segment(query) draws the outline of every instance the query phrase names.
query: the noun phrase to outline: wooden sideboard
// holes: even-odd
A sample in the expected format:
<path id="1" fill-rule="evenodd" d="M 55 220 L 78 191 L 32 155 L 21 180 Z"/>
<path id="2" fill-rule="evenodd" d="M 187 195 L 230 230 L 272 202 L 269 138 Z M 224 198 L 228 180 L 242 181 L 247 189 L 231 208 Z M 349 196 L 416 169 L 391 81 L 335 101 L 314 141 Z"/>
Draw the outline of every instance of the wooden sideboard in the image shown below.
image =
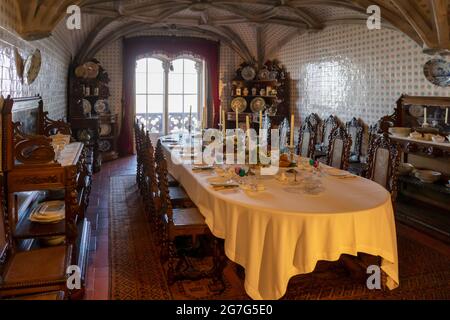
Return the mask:
<path id="1" fill-rule="evenodd" d="M 2 113 L 2 159 L 1 163 L 5 194 L 6 218 L 10 242 L 8 249 L 12 254 L 16 251 L 24 251 L 51 245 L 46 240 L 56 237 L 62 237 L 66 238 L 60 246 L 70 246 L 75 249 L 70 259 L 72 264 L 81 268 L 82 288 L 71 292 L 72 297 L 81 296 L 84 291 L 84 287 L 91 230 L 89 221 L 85 217 L 85 211 L 88 205 L 92 179 L 92 165 L 86 161 L 89 155 L 89 150 L 83 143 L 71 141 L 56 158 L 54 149 L 49 136 L 58 133 L 70 135 L 71 131 L 70 125 L 61 120 L 55 121 L 50 119 L 44 111 L 42 98 L 36 97 L 17 99 L 8 98 L 4 101 Z M 49 224 L 36 223 L 28 220 L 32 210 L 40 202 L 46 200 L 63 200 L 65 204 L 65 219 L 61 222 Z"/>
<path id="2" fill-rule="evenodd" d="M 438 143 L 430 141 L 391 136 L 392 140 L 399 144 L 402 152 L 402 162 L 413 164 L 416 169 L 424 169 L 438 171 L 442 173 L 441 179 L 435 183 L 424 183 L 413 175 L 399 176 L 399 195 L 396 215 L 399 220 L 450 243 L 450 188 L 445 185 L 449 183 L 450 175 L 450 142 Z M 380 130 L 387 132 L 389 127 L 408 127 L 415 131 L 424 133 L 428 132 L 445 136 L 450 135 L 450 125 L 445 123 L 445 109 L 450 107 L 450 97 L 424 97 L 403 95 L 397 102 L 397 107 L 394 114 L 382 118 L 379 123 Z M 427 108 L 428 114 L 427 121 L 430 125 L 434 122 L 433 126 L 421 127 L 425 116 L 420 114 L 421 108 Z"/>

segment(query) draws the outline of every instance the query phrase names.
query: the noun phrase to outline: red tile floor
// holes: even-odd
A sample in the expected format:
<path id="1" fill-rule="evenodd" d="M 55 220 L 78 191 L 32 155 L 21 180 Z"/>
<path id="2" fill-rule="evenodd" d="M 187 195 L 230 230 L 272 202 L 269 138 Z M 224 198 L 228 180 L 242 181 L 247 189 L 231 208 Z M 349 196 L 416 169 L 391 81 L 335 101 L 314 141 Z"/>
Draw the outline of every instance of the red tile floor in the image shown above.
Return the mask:
<path id="1" fill-rule="evenodd" d="M 109 297 L 109 251 L 108 227 L 109 207 L 109 180 L 111 176 L 124 175 L 135 175 L 136 171 L 136 159 L 133 155 L 103 164 L 100 172 L 94 175 L 93 183 L 89 207 L 87 213 L 87 218 L 91 221 L 92 227 L 91 251 L 87 276 L 86 293 L 84 299 L 89 300 L 107 300 Z M 399 223 L 397 223 L 397 229 L 401 229 L 418 241 L 433 247 L 444 254 L 448 254 L 449 250 L 449 245 L 434 239 L 421 232 Z"/>
<path id="2" fill-rule="evenodd" d="M 124 175 L 135 175 L 136 171 L 136 158 L 132 156 L 123 158 L 110 162 L 104 163 L 100 172 L 94 175 L 90 201 L 86 216 L 91 222 L 92 227 L 91 250 L 87 275 L 86 291 L 84 299 L 89 300 L 107 300 L 109 297 L 109 251 L 108 225 L 109 207 L 109 181 L 111 176 Z"/>

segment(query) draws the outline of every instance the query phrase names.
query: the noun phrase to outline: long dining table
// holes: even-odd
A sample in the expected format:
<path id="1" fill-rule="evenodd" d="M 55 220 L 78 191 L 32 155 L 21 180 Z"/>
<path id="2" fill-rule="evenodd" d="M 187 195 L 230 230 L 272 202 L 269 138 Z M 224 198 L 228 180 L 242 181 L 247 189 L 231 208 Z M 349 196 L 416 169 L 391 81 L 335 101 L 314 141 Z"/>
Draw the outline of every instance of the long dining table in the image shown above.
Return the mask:
<path id="1" fill-rule="evenodd" d="M 239 188 L 219 190 L 211 186 L 211 181 L 217 174 L 215 170 L 193 170 L 193 164 L 186 160 L 178 150 L 182 147 L 173 142 L 167 144 L 162 139 L 168 166 L 168 170 L 183 187 L 194 204 L 198 207 L 213 235 L 224 240 L 225 253 L 228 258 L 245 269 L 245 277 L 244 286 L 247 293 L 252 299 L 261 299 L 270 300 L 282 298 L 286 292 L 288 283 L 291 277 L 312 272 L 319 260 L 336 261 L 343 254 L 355 255 L 359 252 L 381 257 L 381 268 L 387 275 L 386 285 L 390 290 L 399 286 L 396 228 L 390 193 L 381 186 L 362 177 L 352 177 L 327 174 L 325 166 L 319 176 L 323 191 L 318 194 L 309 194 L 293 188 L 279 179 L 280 175 L 270 176 L 255 175 L 254 179 L 264 186 L 264 191 L 250 191 Z M 296 168 L 301 177 L 302 171 L 310 173 L 307 167 Z"/>

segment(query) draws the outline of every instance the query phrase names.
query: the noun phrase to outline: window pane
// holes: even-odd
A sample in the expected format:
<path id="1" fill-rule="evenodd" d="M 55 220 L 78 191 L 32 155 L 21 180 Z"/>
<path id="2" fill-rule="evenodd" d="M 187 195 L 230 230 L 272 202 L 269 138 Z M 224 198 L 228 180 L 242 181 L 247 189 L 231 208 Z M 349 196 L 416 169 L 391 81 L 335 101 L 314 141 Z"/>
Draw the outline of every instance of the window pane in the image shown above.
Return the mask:
<path id="1" fill-rule="evenodd" d="M 137 95 L 136 98 L 136 114 L 145 114 L 146 112 L 146 96 L 144 95 Z"/>
<path id="2" fill-rule="evenodd" d="M 198 96 L 196 95 L 185 95 L 184 98 L 184 104 L 186 113 L 189 113 L 190 106 L 192 106 L 192 113 L 195 114 L 197 113 L 198 109 Z"/>
<path id="3" fill-rule="evenodd" d="M 153 58 L 149 58 L 148 61 L 148 69 L 149 73 L 160 73 L 160 74 L 164 72 L 163 70 L 162 61 L 158 59 Z"/>
<path id="4" fill-rule="evenodd" d="M 169 76 L 169 94 L 181 94 L 183 91 L 183 75 L 181 74 L 176 74 L 170 73 Z"/>
<path id="5" fill-rule="evenodd" d="M 136 93 L 139 94 L 145 94 L 146 92 L 146 74 L 144 73 L 136 73 Z"/>
<path id="6" fill-rule="evenodd" d="M 168 103 L 169 113 L 181 113 L 183 112 L 183 108 L 182 95 L 169 95 L 169 99 Z M 189 112 L 189 109 L 185 109 L 185 112 Z"/>
<path id="7" fill-rule="evenodd" d="M 184 93 L 187 94 L 197 94 L 198 92 L 198 78 L 197 74 L 193 75 L 194 74 L 185 74 L 184 79 Z"/>
<path id="8" fill-rule="evenodd" d="M 193 74 L 197 74 L 197 71 L 195 67 L 196 63 L 195 61 L 188 59 L 184 59 L 184 72 L 186 73 Z"/>
<path id="9" fill-rule="evenodd" d="M 155 94 L 163 94 L 164 92 L 164 75 L 161 73 L 149 73 L 148 78 L 148 93 Z"/>
<path id="10" fill-rule="evenodd" d="M 139 59 L 141 60 L 137 60 L 136 67 L 136 72 L 140 72 L 145 73 L 146 71 L 146 59 Z"/>
<path id="11" fill-rule="evenodd" d="M 173 71 L 171 69 L 170 73 L 175 73 L 182 74 L 183 72 L 183 59 L 177 59 L 172 61 Z"/>
<path id="12" fill-rule="evenodd" d="M 162 114 L 163 112 L 163 95 L 149 95 L 148 98 L 148 113 L 153 113 Z"/>

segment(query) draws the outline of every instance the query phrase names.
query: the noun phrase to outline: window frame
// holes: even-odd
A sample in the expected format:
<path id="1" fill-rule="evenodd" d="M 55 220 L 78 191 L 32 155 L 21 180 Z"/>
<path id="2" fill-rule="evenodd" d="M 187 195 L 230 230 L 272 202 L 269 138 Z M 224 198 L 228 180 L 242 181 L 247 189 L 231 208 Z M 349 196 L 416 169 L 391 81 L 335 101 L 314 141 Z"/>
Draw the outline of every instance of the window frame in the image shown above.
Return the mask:
<path id="1" fill-rule="evenodd" d="M 191 95 L 197 95 L 197 102 L 196 106 L 193 106 L 193 113 L 195 113 L 195 107 L 197 110 L 199 124 L 203 118 L 203 114 L 202 113 L 204 109 L 202 106 L 206 105 L 205 87 L 206 88 L 205 64 L 204 60 L 187 55 L 182 55 L 172 58 L 157 54 L 155 55 L 150 55 L 141 57 L 136 60 L 136 76 L 137 74 L 137 67 L 138 61 L 146 60 L 145 85 L 145 93 L 137 93 L 137 85 L 135 88 L 135 92 L 136 102 L 138 96 L 146 96 L 146 111 L 145 115 L 147 120 L 149 117 L 149 105 L 148 101 L 150 96 L 160 96 L 160 93 L 149 93 L 148 86 L 148 77 L 149 73 L 148 64 L 148 59 L 156 59 L 162 61 L 163 77 L 164 81 L 163 88 L 163 102 L 162 125 L 162 132 L 157 133 L 165 135 L 169 134 L 169 96 L 182 96 L 183 110 L 184 108 L 184 102 L 185 96 Z M 171 71 L 170 68 L 173 61 L 183 59 L 182 94 L 169 94 L 169 76 Z M 185 94 L 185 88 L 184 78 L 185 80 L 184 60 L 190 60 L 194 62 L 197 70 L 197 94 Z M 185 109 L 183 113 L 189 112 L 190 111 Z M 135 113 L 137 111 L 135 106 Z"/>

